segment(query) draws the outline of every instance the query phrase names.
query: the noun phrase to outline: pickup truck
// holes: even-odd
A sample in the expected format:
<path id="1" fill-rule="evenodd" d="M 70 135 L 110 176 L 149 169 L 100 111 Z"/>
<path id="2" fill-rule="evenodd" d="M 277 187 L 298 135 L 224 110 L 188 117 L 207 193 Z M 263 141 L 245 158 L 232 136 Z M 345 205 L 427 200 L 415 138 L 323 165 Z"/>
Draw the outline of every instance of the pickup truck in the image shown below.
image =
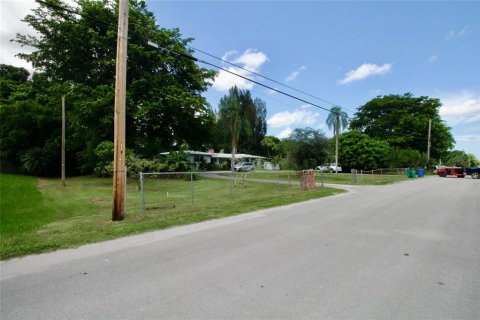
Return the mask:
<path id="1" fill-rule="evenodd" d="M 450 167 L 442 166 L 437 168 L 436 172 L 439 177 L 454 176 L 455 176 L 459 178 L 464 178 L 465 176 L 465 168 L 461 167 Z"/>
<path id="2" fill-rule="evenodd" d="M 473 179 L 480 179 L 480 167 L 468 167 L 464 169 L 466 170 L 465 171 L 466 175 L 470 175 Z"/>
<path id="3" fill-rule="evenodd" d="M 320 166 L 318 166 L 314 169 L 317 171 L 328 172 L 332 173 L 336 171 L 341 172 L 342 172 L 342 169 L 340 165 L 337 166 L 337 170 L 335 170 L 336 167 L 334 163 L 330 164 L 328 164 Z"/>

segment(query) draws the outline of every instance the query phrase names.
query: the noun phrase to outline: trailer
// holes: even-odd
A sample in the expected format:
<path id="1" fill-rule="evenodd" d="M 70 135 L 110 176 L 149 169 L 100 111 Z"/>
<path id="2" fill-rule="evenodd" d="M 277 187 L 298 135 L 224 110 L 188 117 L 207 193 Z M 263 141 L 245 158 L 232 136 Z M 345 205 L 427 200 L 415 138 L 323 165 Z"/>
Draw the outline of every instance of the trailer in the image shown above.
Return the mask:
<path id="1" fill-rule="evenodd" d="M 437 175 L 440 177 L 455 176 L 459 178 L 464 178 L 466 174 L 465 168 L 463 167 L 439 167 L 437 170 Z"/>

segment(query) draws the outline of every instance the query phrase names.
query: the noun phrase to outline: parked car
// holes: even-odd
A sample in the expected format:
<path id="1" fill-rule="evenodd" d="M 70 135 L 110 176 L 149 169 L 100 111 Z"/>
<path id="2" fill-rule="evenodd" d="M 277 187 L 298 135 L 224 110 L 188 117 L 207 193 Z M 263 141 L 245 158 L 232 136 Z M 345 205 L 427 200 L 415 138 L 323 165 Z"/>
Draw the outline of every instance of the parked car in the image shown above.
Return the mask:
<path id="1" fill-rule="evenodd" d="M 237 163 L 233 168 L 234 168 L 234 171 L 251 171 L 255 169 L 255 165 L 253 163 L 249 162 L 239 162 L 241 163 Z"/>
<path id="2" fill-rule="evenodd" d="M 318 166 L 314 169 L 317 171 L 327 172 L 331 172 L 332 173 L 336 171 L 341 172 L 342 172 L 342 167 L 339 165 L 336 167 L 334 163 L 330 164 L 328 164 L 320 166 Z M 337 170 L 334 169 L 337 168 Z"/>
<path id="3" fill-rule="evenodd" d="M 470 175 L 473 179 L 480 179 L 480 167 L 467 167 L 466 169 L 465 167 L 466 175 Z"/>

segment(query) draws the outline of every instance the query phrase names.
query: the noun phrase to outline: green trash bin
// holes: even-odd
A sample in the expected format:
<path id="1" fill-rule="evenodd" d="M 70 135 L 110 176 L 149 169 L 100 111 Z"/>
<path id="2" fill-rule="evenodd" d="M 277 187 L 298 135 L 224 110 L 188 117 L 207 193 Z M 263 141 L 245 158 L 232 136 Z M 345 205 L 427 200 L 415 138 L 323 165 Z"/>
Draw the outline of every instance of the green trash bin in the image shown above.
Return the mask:
<path id="1" fill-rule="evenodd" d="M 416 174 L 417 174 L 416 170 L 412 168 L 410 171 L 410 176 L 408 177 L 412 178 L 416 178 Z"/>

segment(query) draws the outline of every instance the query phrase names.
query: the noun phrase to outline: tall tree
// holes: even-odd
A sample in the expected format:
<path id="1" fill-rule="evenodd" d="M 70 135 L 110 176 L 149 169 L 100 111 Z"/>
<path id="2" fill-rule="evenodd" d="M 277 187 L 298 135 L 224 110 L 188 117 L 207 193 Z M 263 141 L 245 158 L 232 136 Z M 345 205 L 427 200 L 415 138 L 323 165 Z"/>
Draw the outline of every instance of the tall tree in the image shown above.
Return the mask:
<path id="1" fill-rule="evenodd" d="M 399 149 L 411 149 L 419 151 L 421 153 L 426 153 L 427 149 L 428 135 L 428 123 L 430 118 L 432 120 L 431 139 L 431 157 L 437 159 L 441 157 L 445 152 L 453 147 L 454 140 L 449 128 L 445 124 L 442 120 L 439 114 L 441 103 L 439 99 L 431 98 L 425 96 L 415 97 L 410 93 L 402 95 L 393 95 L 381 96 L 374 98 L 358 109 L 358 111 L 350 122 L 350 128 L 359 130 L 367 134 L 372 138 L 386 141 L 393 147 Z"/>
<path id="2" fill-rule="evenodd" d="M 306 169 L 310 169 L 324 162 L 327 158 L 327 139 L 321 131 L 310 128 L 296 128 L 288 138 L 282 141 L 287 154 L 287 163 L 292 167 L 299 170 Z"/>
<path id="3" fill-rule="evenodd" d="M 219 120 L 220 126 L 226 129 L 231 142 L 231 148 L 232 154 L 231 165 L 232 169 L 235 164 L 236 160 L 236 153 L 240 137 L 242 130 L 246 127 L 246 123 L 241 115 L 241 107 L 240 102 L 238 98 L 238 90 L 235 86 L 229 90 L 229 94 L 221 98 L 219 105 Z"/>
<path id="4" fill-rule="evenodd" d="M 338 173 L 338 159 L 339 139 L 340 131 L 345 129 L 348 124 L 348 116 L 346 112 L 342 111 L 341 107 L 335 106 L 330 109 L 330 112 L 326 120 L 326 123 L 329 129 L 334 129 L 335 141 L 335 173 Z"/>
<path id="5" fill-rule="evenodd" d="M 35 48 L 32 52 L 18 55 L 31 63 L 46 86 L 68 83 L 67 118 L 70 144 L 75 146 L 78 164 L 86 173 L 92 170 L 96 157 L 94 151 L 98 144 L 106 140 L 113 140 L 113 118 L 114 84 L 118 2 L 110 1 L 80 0 L 77 7 L 70 7 L 61 0 L 42 1 L 24 20 L 37 32 L 35 36 L 17 34 L 16 41 L 22 45 Z M 185 46 L 193 39 L 183 39 L 178 29 L 163 29 L 158 27 L 154 16 L 146 7 L 145 0 L 130 0 L 127 81 L 127 94 L 126 117 L 127 145 L 137 154 L 151 158 L 162 151 L 178 148 L 184 141 L 194 148 L 203 148 L 211 137 L 211 129 L 215 120 L 214 113 L 201 93 L 207 90 L 216 72 L 198 67 L 194 61 L 180 57 L 172 52 L 188 55 L 193 52 Z M 148 41 L 152 41 L 169 50 L 159 50 L 148 45 Z"/>
<path id="6" fill-rule="evenodd" d="M 60 138 L 61 118 L 60 99 L 56 100 L 62 88 L 58 86 L 51 86 L 47 85 L 35 75 L 32 80 L 27 80 L 23 77 L 9 76 L 17 74 L 25 74 L 26 70 L 18 67 L 16 72 L 3 73 L 0 77 L 1 96 L 0 103 L 0 138 L 1 142 L 0 157 L 2 164 L 2 170 L 17 172 L 24 172 L 36 175 L 48 176 L 60 173 L 58 163 L 60 156 Z M 9 70 L 13 72 L 14 68 L 10 66 Z"/>
<path id="7" fill-rule="evenodd" d="M 230 119 L 239 117 L 237 123 L 239 130 L 239 135 L 237 141 L 236 150 L 241 150 L 242 152 L 254 154 L 259 153 L 263 153 L 261 142 L 266 133 L 266 103 L 262 100 L 257 98 L 253 100 L 250 91 L 246 90 L 240 90 L 235 86 L 228 91 L 230 92 L 221 99 L 219 106 L 219 112 L 217 124 L 217 145 L 223 148 L 229 149 L 233 146 L 231 145 L 232 133 L 231 126 L 225 122 L 225 119 Z M 224 107 L 231 102 L 235 101 L 234 105 L 238 106 L 238 110 L 235 108 L 228 108 Z M 232 115 L 228 115 L 228 112 L 233 112 Z"/>
<path id="8" fill-rule="evenodd" d="M 364 134 L 357 130 L 351 130 L 351 131 L 341 134 L 339 138 L 340 142 L 339 153 L 339 158 L 341 162 L 343 170 L 354 169 L 370 170 L 380 168 L 387 166 L 387 159 L 390 152 L 390 147 L 387 142 L 379 140 L 371 139 L 368 135 Z"/>
<path id="9" fill-rule="evenodd" d="M 280 143 L 280 139 L 274 136 L 266 136 L 261 140 L 261 145 L 266 148 L 268 158 L 271 158 L 277 155 Z"/>

